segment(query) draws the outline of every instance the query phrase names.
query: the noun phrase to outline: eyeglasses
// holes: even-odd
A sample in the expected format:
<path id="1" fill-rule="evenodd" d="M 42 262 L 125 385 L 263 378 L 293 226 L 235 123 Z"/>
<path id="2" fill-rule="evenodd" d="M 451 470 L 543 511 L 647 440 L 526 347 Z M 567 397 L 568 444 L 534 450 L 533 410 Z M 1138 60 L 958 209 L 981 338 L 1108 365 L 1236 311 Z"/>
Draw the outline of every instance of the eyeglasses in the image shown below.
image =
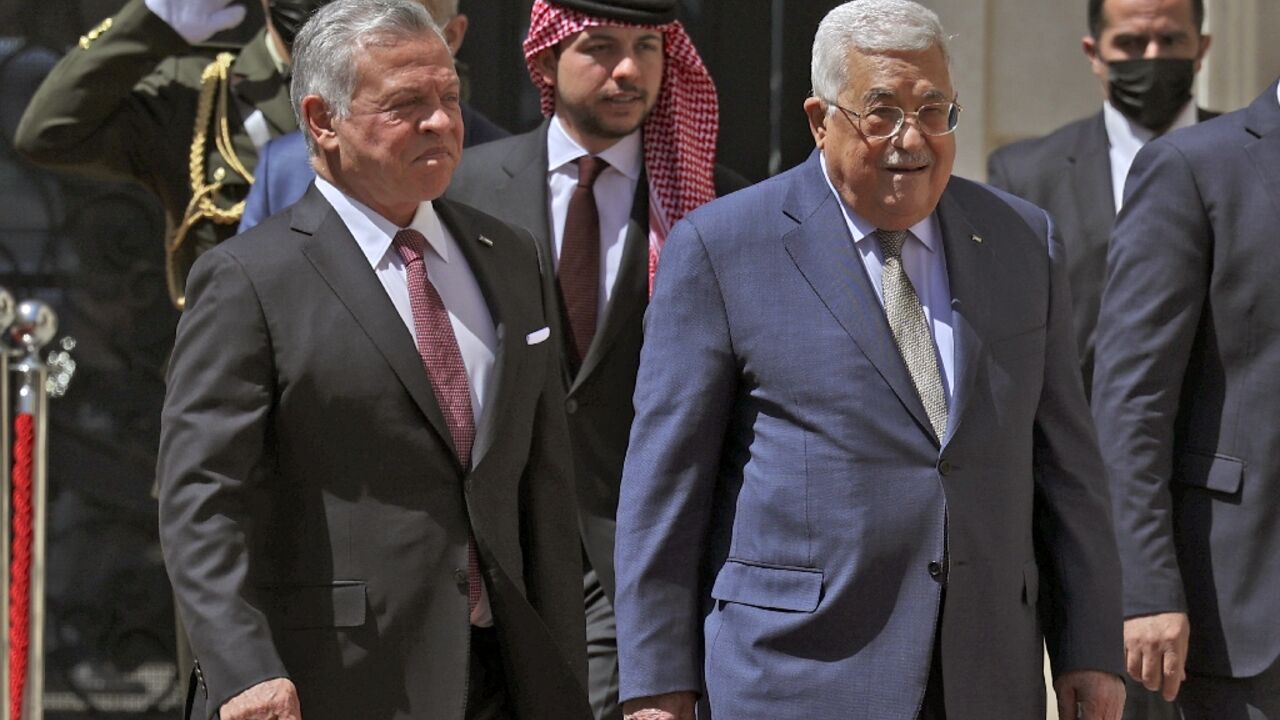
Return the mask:
<path id="1" fill-rule="evenodd" d="M 945 136 L 955 131 L 962 108 L 957 102 L 924 104 L 915 111 L 909 113 L 896 106 L 881 106 L 865 109 L 862 114 L 833 103 L 860 132 L 868 139 L 883 139 L 893 137 L 901 130 L 908 115 L 915 117 L 917 130 L 929 136 Z"/>

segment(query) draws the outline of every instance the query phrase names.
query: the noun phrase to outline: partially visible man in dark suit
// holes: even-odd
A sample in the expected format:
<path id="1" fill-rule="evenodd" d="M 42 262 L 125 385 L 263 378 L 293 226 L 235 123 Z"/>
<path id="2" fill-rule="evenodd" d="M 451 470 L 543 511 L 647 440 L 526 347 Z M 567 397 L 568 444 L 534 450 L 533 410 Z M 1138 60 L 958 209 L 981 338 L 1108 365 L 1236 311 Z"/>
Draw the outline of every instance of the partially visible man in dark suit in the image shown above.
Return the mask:
<path id="1" fill-rule="evenodd" d="M 548 303 L 562 308 L 555 320 L 565 322 L 563 378 L 575 461 L 582 540 L 587 564 L 585 583 L 592 702 L 597 720 L 618 720 L 616 634 L 613 616 L 615 519 L 619 483 L 633 414 L 632 401 L 652 272 L 669 227 L 691 209 L 746 182 L 714 164 L 719 107 L 714 85 L 691 42 L 675 18 L 676 0 L 541 0 L 534 4 L 524 49 L 531 77 L 542 92 L 542 110 L 549 118 L 535 131 L 469 150 L 447 194 L 531 231 L 553 262 L 546 267 L 554 292 Z"/>
<path id="2" fill-rule="evenodd" d="M 464 205 L 440 199 L 462 150 L 458 79 L 439 28 L 413 0 L 335 0 L 304 26 L 297 40 L 291 95 L 319 174 L 316 184 L 293 209 L 208 252 L 195 265 L 171 365 L 159 459 L 161 536 L 165 557 L 197 659 L 190 718 L 310 720 L 589 719 L 579 556 L 555 337 L 548 325 L 536 245 L 528 235 Z"/>
<path id="3" fill-rule="evenodd" d="M 270 141 L 263 147 L 255 175 L 255 180 L 246 199 L 238 231 L 244 232 L 276 213 L 301 199 L 315 177 L 305 139 L 302 131 L 293 131 Z M 434 20 L 440 25 L 452 55 L 456 55 L 462 45 L 469 25 L 467 16 L 458 12 L 458 0 L 421 0 Z M 509 133 L 470 105 L 464 100 L 460 103 L 464 127 L 463 148 L 507 137 Z"/>
<path id="4" fill-rule="evenodd" d="M 1083 49 L 1102 88 L 1104 100 L 1102 111 L 1067 125 L 1046 136 L 1012 144 L 994 151 L 988 159 L 988 182 L 1028 200 L 1049 211 L 1064 242 L 1074 310 L 1073 320 L 1087 394 L 1090 388 L 1095 355 L 1094 334 L 1106 270 L 1107 247 L 1116 213 L 1121 206 L 1124 181 L 1134 157 L 1143 144 L 1169 130 L 1188 126 L 1214 115 L 1197 107 L 1191 94 L 1193 79 L 1210 44 L 1210 37 L 1201 33 L 1204 16 L 1204 0 L 1088 0 L 1089 34 L 1082 39 Z M 1141 699 L 1130 697 L 1130 709 L 1141 705 Z"/>
<path id="5" fill-rule="evenodd" d="M 1112 241 L 1098 333 L 1098 358 L 1094 389 L 1094 413 L 1111 484 L 1124 573 L 1126 646 L 1129 672 L 1176 703 L 1187 720 L 1280 719 L 1280 453 L 1280 251 L 1280 96 L 1274 83 L 1251 106 L 1149 143 L 1135 160 Z"/>
<path id="6" fill-rule="evenodd" d="M 646 323 L 631 442 L 623 475 L 617 538 L 617 619 L 623 707 L 634 720 L 692 720 L 695 697 L 705 691 L 713 717 L 899 720 L 981 720 L 1045 717 L 1042 646 L 1047 638 L 1062 717 L 1118 720 L 1123 700 L 1119 569 L 1103 472 L 1078 371 L 1061 246 L 1047 213 L 1006 193 L 951 176 L 959 114 L 942 30 L 935 13 L 909 0 L 857 0 L 836 6 L 820 23 L 813 49 L 813 96 L 804 103 L 818 150 L 802 166 L 690 213 L 669 238 Z"/>

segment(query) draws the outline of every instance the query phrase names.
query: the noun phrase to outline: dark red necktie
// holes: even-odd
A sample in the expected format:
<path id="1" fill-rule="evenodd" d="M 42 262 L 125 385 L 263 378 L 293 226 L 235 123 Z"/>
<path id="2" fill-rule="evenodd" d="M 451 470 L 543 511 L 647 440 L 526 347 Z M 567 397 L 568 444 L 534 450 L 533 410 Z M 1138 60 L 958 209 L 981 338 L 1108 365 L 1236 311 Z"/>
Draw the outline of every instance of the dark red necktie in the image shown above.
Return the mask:
<path id="1" fill-rule="evenodd" d="M 565 306 L 568 323 L 569 346 L 573 368 L 578 368 L 585 357 L 596 330 L 599 298 L 600 244 L 599 214 L 594 195 L 593 186 L 600 173 L 610 165 L 602 159 L 587 155 L 576 160 L 579 172 L 578 182 L 571 196 L 565 222 L 557 276 Z"/>
<path id="2" fill-rule="evenodd" d="M 423 255 L 426 247 L 425 237 L 414 229 L 402 229 L 397 232 L 393 242 L 405 265 L 418 350 L 453 440 L 459 461 L 464 468 L 469 468 L 475 431 L 468 376 L 449 316 L 441 297 L 428 277 Z M 468 542 L 468 589 L 469 609 L 473 611 L 481 596 L 481 584 L 477 551 L 473 539 Z"/>

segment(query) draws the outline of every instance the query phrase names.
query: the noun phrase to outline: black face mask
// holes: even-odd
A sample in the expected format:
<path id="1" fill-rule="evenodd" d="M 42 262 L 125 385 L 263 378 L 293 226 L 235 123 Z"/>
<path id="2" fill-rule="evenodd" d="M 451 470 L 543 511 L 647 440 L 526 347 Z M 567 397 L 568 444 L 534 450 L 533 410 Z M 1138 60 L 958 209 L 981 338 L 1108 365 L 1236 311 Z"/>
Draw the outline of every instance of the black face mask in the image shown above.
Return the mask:
<path id="1" fill-rule="evenodd" d="M 1191 90 L 1194 78 L 1194 59 L 1152 58 L 1109 62 L 1109 98 L 1112 105 L 1128 118 L 1142 126 L 1157 132 L 1166 130 L 1191 98 Z"/>
<path id="2" fill-rule="evenodd" d="M 268 8 L 272 24 L 286 46 L 291 48 L 298 31 L 310 15 L 320 7 L 326 4 L 329 0 L 268 0 Z"/>

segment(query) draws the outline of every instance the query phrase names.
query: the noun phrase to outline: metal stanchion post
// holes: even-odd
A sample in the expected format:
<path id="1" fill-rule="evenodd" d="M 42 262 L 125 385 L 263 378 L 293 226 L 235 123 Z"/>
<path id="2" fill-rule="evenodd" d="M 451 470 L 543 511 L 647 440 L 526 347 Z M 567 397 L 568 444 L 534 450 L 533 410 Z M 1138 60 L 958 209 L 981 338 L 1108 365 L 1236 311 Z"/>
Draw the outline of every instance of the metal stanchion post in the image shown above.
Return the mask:
<path id="1" fill-rule="evenodd" d="M 34 432 L 31 460 L 32 515 L 32 531 L 28 634 L 27 675 L 20 720 L 43 720 L 45 594 L 47 507 L 47 430 L 48 368 L 39 353 L 53 338 L 57 329 L 56 315 L 49 306 L 39 301 L 29 300 L 18 304 L 15 319 L 8 329 L 9 343 L 20 351 L 12 369 L 19 382 L 16 400 L 16 413 L 30 415 Z"/>

